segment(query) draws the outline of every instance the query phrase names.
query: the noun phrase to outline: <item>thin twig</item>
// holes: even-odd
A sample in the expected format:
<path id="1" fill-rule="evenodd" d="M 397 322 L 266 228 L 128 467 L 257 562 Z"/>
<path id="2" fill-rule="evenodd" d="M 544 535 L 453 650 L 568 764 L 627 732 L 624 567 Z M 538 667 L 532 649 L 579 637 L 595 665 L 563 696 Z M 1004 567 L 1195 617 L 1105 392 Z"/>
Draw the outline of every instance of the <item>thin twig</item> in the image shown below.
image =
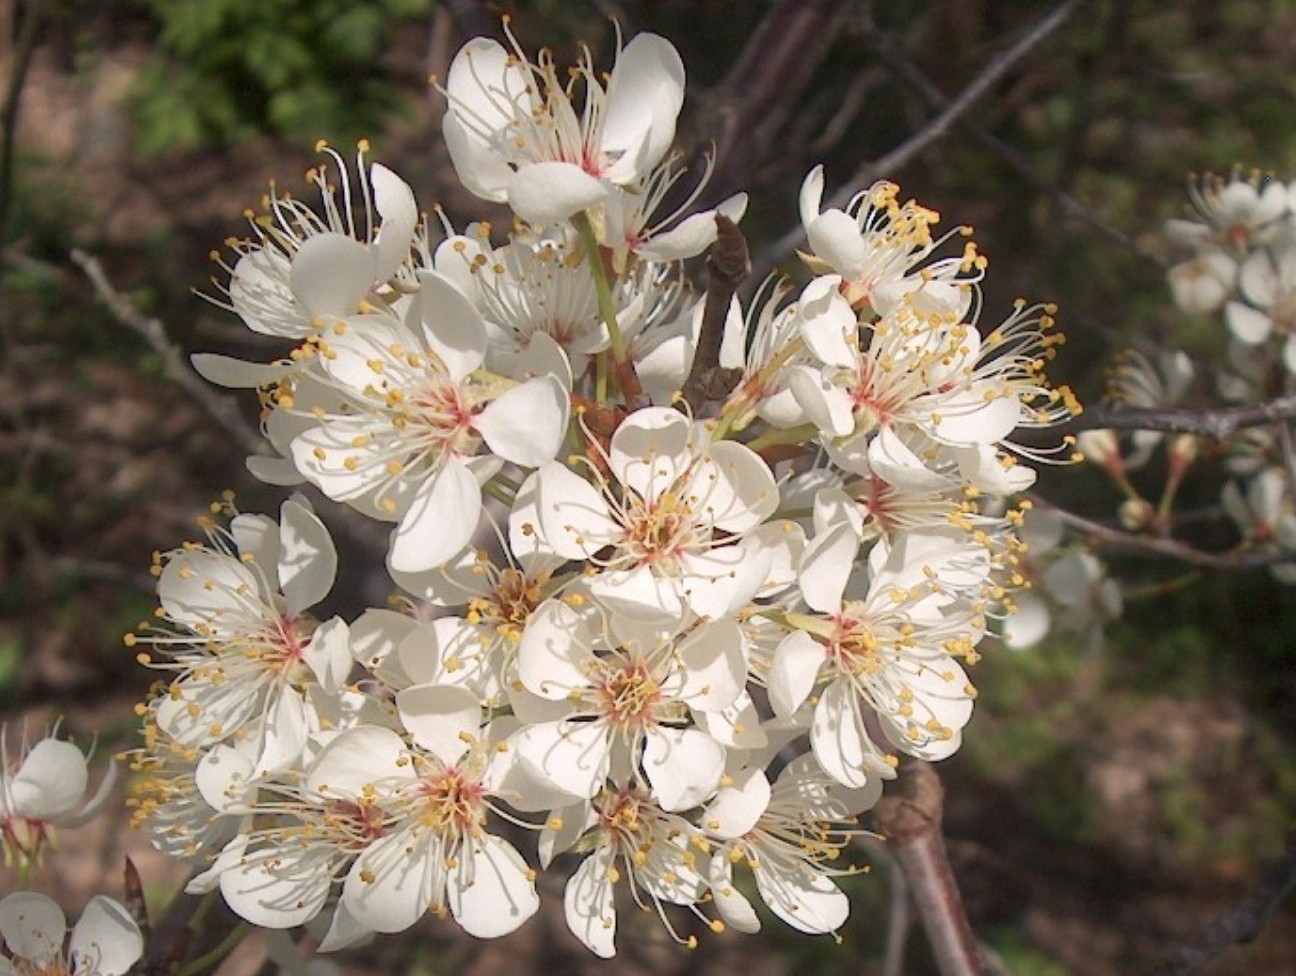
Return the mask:
<path id="1" fill-rule="evenodd" d="M 116 320 L 141 336 L 161 359 L 165 375 L 189 394 L 233 439 L 242 449 L 252 454 L 266 453 L 266 445 L 260 434 L 245 420 L 232 399 L 217 393 L 189 366 L 179 348 L 171 341 L 164 325 L 159 319 L 142 314 L 129 299 L 114 288 L 97 259 L 76 248 L 71 255 L 72 259 L 84 272 L 93 286 L 97 295 L 109 309 Z"/>
<path id="2" fill-rule="evenodd" d="M 964 115 L 1013 67 L 1067 22 L 1084 0 L 1065 0 L 1026 32 L 1011 46 L 993 58 L 971 82 L 936 116 L 910 138 L 879 159 L 865 163 L 824 203 L 827 208 L 843 208 L 859 188 L 867 186 L 879 177 L 894 173 L 918 154 L 946 135 L 952 126 Z M 780 261 L 795 250 L 804 239 L 804 227 L 795 227 L 763 252 L 754 269 L 754 278 L 759 281 Z"/>
<path id="3" fill-rule="evenodd" d="M 1296 395 L 1286 395 L 1258 404 L 1244 406 L 1201 409 L 1167 407 L 1143 408 L 1116 403 L 1101 402 L 1087 406 L 1075 423 L 1081 429 L 1147 430 L 1193 434 L 1221 441 L 1240 430 L 1296 419 Z"/>
<path id="4" fill-rule="evenodd" d="M 741 370 L 720 367 L 720 356 L 726 319 L 733 296 L 750 271 L 749 254 L 745 237 L 732 220 L 721 214 L 716 214 L 717 239 L 711 247 L 707 262 L 708 281 L 701 325 L 692 364 L 682 390 L 695 415 L 707 401 L 725 399 L 741 377 Z"/>
<path id="5" fill-rule="evenodd" d="M 1154 971 L 1155 976 L 1193 976 L 1205 969 L 1210 962 L 1234 945 L 1252 942 L 1260 934 L 1269 918 L 1296 887 L 1296 845 L 1266 874 L 1261 883 L 1211 925 L 1203 942 L 1196 946 L 1181 948 L 1172 960 Z"/>
<path id="6" fill-rule="evenodd" d="M 10 207 L 13 197 L 13 167 L 16 148 L 17 124 L 21 98 L 45 12 L 45 0 L 36 0 L 28 4 L 21 28 L 4 103 L 0 110 L 0 254 L 3 253 Z"/>
<path id="7" fill-rule="evenodd" d="M 1167 263 L 1164 259 L 1143 249 L 1128 235 L 1105 221 L 1077 198 L 1037 170 L 1021 152 L 990 132 L 973 117 L 957 119 L 957 125 L 985 148 L 996 155 L 1037 190 L 1052 197 L 1066 215 L 1079 220 L 1120 246 L 1164 269 Z M 897 39 L 872 25 L 867 33 L 874 54 L 923 97 L 934 110 L 942 110 L 950 104 L 950 100 L 922 71 L 913 59 L 908 56 Z"/>
<path id="8" fill-rule="evenodd" d="M 1172 538 L 1144 535 L 1127 532 L 1070 512 L 1036 495 L 1029 496 L 1034 504 L 1048 509 L 1065 524 L 1085 534 L 1093 543 L 1108 548 L 1159 558 L 1167 558 L 1205 569 L 1228 571 L 1240 571 L 1296 562 L 1296 553 L 1271 550 L 1241 549 L 1218 553 L 1202 550 Z"/>
<path id="9" fill-rule="evenodd" d="M 941 830 L 943 811 L 943 788 L 933 768 L 927 763 L 914 761 L 904 764 L 894 787 L 880 800 L 874 810 L 880 828 L 905 874 L 942 976 L 985 976 L 977 946 L 947 856 Z"/>

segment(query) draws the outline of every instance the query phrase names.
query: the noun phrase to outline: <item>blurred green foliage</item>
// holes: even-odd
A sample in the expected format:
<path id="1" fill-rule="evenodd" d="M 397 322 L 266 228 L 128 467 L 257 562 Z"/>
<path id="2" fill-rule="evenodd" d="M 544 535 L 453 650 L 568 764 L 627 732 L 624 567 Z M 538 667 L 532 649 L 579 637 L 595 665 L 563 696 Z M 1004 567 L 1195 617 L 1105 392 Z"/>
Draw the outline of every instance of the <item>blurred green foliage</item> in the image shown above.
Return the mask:
<path id="1" fill-rule="evenodd" d="M 433 0 L 144 0 L 161 28 L 157 48 L 139 78 L 137 112 L 141 151 L 146 154 L 168 149 L 190 149 L 267 132 L 290 138 L 326 137 L 347 142 L 381 127 L 404 103 L 405 96 L 382 65 L 382 56 L 400 22 L 428 14 Z"/>

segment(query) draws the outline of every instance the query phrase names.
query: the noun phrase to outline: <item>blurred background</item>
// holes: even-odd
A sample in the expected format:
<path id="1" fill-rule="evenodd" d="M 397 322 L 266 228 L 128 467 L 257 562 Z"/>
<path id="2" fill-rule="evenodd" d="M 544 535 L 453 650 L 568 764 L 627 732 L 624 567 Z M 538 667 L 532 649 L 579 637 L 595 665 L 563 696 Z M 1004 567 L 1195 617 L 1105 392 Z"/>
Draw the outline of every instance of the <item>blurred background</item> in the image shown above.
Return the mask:
<path id="1" fill-rule="evenodd" d="M 690 76 L 679 145 L 694 161 L 713 146 L 719 159 L 702 204 L 745 188 L 753 198 L 743 225 L 758 265 L 796 263 L 776 242 L 797 226 L 797 190 L 807 169 L 824 162 L 831 191 L 914 136 L 1046 16 L 1062 18 L 1036 46 L 998 71 L 971 108 L 886 175 L 953 224 L 969 223 L 989 260 L 985 321 L 997 322 L 1015 297 L 1057 302 L 1068 339 L 1050 373 L 1089 400 L 1102 392 L 1104 368 L 1122 346 L 1181 348 L 1207 363 L 1224 348 L 1219 317 L 1186 317 L 1169 303 L 1162 222 L 1185 211 L 1187 174 L 1243 166 L 1296 178 L 1296 3 L 1289 0 L 801 0 L 523 0 L 507 5 L 459 0 L 0 0 L 3 156 L 0 160 L 0 723 L 36 734 L 56 718 L 103 759 L 133 742 L 132 707 L 150 682 L 120 638 L 153 608 L 149 555 L 197 535 L 194 519 L 222 489 L 234 489 L 244 511 L 274 511 L 282 497 L 246 474 L 239 424 L 256 426 L 254 396 L 214 409 L 177 383 L 165 346 L 257 358 L 282 354 L 193 292 L 218 293 L 211 251 L 246 229 L 241 214 L 274 186 L 302 196 L 320 137 L 347 153 L 359 138 L 456 224 L 498 214 L 458 189 L 439 135 L 443 99 L 430 84 L 470 35 L 501 36 L 501 13 L 528 52 L 546 44 L 566 63 L 586 46 L 609 67 L 616 33 L 661 32 L 679 47 Z M 943 765 L 949 850 L 975 930 L 1015 976 L 1152 974 L 1207 937 L 1216 918 L 1259 889 L 1290 847 L 1296 811 L 1296 607 L 1292 593 L 1263 573 L 1213 573 L 1127 556 L 1112 563 L 1124 586 L 1126 614 L 1097 641 L 1058 637 L 1023 652 L 988 643 L 976 677 L 982 694 L 962 752 Z M 855 907 L 841 943 L 798 936 L 770 921 L 760 937 L 708 936 L 693 954 L 664 943 L 655 920 L 623 916 L 618 960 L 598 963 L 565 932 L 557 893 L 541 916 L 501 944 L 480 944 L 429 918 L 412 933 L 339 958 L 348 971 L 477 976 L 552 972 L 816 974 L 881 974 L 891 897 L 884 863 L 849 883 Z M 164 904 L 185 873 L 148 849 L 118 815 L 66 834 L 37 879 L 75 912 L 94 891 L 119 896 L 122 846 L 137 859 L 151 904 Z M 1269 917 L 1259 937 L 1196 971 L 1212 975 L 1296 973 L 1296 912 L 1290 904 Z M 345 589 L 325 611 L 353 614 L 388 594 L 372 540 L 320 508 L 343 542 Z M 1042 494 L 1107 521 L 1120 497 L 1090 469 L 1044 472 Z M 1218 506 L 1219 477 L 1204 463 L 1187 490 L 1190 505 Z M 111 310 L 71 254 L 92 256 L 124 306 Z M 904 972 L 936 972 L 915 925 Z M 262 965 L 254 943 L 236 962 L 248 973 Z M 1230 546 L 1228 531 L 1201 544 Z"/>

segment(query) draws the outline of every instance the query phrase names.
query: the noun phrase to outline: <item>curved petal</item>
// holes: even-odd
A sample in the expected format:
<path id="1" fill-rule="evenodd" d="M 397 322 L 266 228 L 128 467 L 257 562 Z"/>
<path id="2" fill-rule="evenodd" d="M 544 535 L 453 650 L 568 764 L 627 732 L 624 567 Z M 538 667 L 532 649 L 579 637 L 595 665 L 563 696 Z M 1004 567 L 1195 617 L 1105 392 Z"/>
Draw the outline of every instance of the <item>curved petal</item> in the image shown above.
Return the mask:
<path id="1" fill-rule="evenodd" d="M 612 958 L 616 952 L 614 943 L 617 919 L 612 879 L 614 875 L 614 853 L 610 847 L 601 846 L 582 862 L 567 883 L 564 894 L 564 912 L 569 929 L 590 951 L 601 958 Z"/>
<path id="2" fill-rule="evenodd" d="M 836 614 L 841 608 L 843 595 L 852 571 L 859 548 L 859 539 L 848 524 L 839 524 L 825 533 L 815 537 L 807 543 L 798 577 L 803 597 L 812 609 L 825 614 Z"/>
<path id="3" fill-rule="evenodd" d="M 724 838 L 739 838 L 751 831 L 769 806 L 772 794 L 771 785 L 763 770 L 748 767 L 733 777 L 732 785 L 724 786 L 705 810 L 700 821 L 706 830 Z"/>
<path id="4" fill-rule="evenodd" d="M 36 892 L 20 891 L 10 894 L 0 901 L 0 935 L 12 955 L 42 967 L 61 957 L 66 929 L 66 918 L 61 908 L 49 897 Z"/>
<path id="5" fill-rule="evenodd" d="M 554 161 L 546 161 L 523 166 L 508 180 L 508 204 L 522 220 L 534 226 L 539 227 L 564 220 L 603 201 L 609 191 L 602 182 L 573 163 Z"/>
<path id="6" fill-rule="evenodd" d="M 143 954 L 143 938 L 138 926 L 124 907 L 114 899 L 98 894 L 88 902 L 73 930 L 69 943 L 69 955 L 77 974 L 92 973 L 96 976 L 123 976 Z"/>
<path id="7" fill-rule="evenodd" d="M 310 317 L 324 316 L 340 318 L 355 314 L 361 301 L 369 292 L 374 282 L 374 261 L 368 247 L 348 236 L 339 233 L 327 232 L 310 237 L 302 245 L 293 259 L 290 277 L 292 291 Z"/>
<path id="8" fill-rule="evenodd" d="M 294 616 L 322 601 L 331 590 L 336 574 L 337 554 L 329 532 L 308 505 L 296 499 L 290 499 L 281 506 L 279 537 L 278 576 L 288 613 Z"/>
<path id="9" fill-rule="evenodd" d="M 387 167 L 375 162 L 370 169 L 370 182 L 373 192 L 375 208 L 382 220 L 373 249 L 373 279 L 383 283 L 393 275 L 410 254 L 410 249 L 419 220 L 417 203 L 409 185 Z"/>
<path id="10" fill-rule="evenodd" d="M 397 693 L 396 704 L 403 725 L 411 734 L 415 743 L 431 752 L 447 766 L 454 766 L 481 734 L 482 712 L 477 695 L 467 689 L 451 685 L 427 684 L 406 689 Z"/>
<path id="11" fill-rule="evenodd" d="M 470 853 L 461 854 L 459 869 L 450 879 L 447 894 L 450 909 L 456 920 L 469 934 L 479 938 L 496 938 L 514 931 L 539 909 L 539 900 L 534 881 L 534 875 L 516 849 L 508 842 L 490 834 L 485 834 L 474 843 Z"/>
<path id="12" fill-rule="evenodd" d="M 523 632 L 517 651 L 518 678 L 527 689 L 543 698 L 556 701 L 565 700 L 573 689 L 590 687 L 590 667 L 596 660 L 591 650 L 592 638 L 587 621 L 571 607 L 559 600 L 548 600 L 536 609 Z"/>
<path id="13" fill-rule="evenodd" d="M 771 667 L 766 679 L 771 707 L 777 717 L 785 718 L 793 716 L 809 696 L 817 680 L 820 669 L 826 659 L 826 649 L 804 631 L 794 631 L 782 640 L 775 651 Z"/>
<path id="14" fill-rule="evenodd" d="M 488 345 L 488 334 L 480 312 L 450 279 L 433 270 L 419 273 L 419 307 L 423 337 L 429 349 L 440 359 L 451 379 L 458 383 L 481 365 Z"/>
<path id="15" fill-rule="evenodd" d="M 459 458 L 449 457 L 418 488 L 405 515 L 392 535 L 389 562 L 394 569 L 406 572 L 419 572 L 434 568 L 450 560 L 471 541 L 481 516 L 481 489 L 470 469 Z"/>
<path id="16" fill-rule="evenodd" d="M 519 466 L 534 468 L 554 459 L 560 448 L 567 430 L 569 407 L 568 391 L 555 376 L 539 376 L 520 384 L 494 400 L 473 419 L 473 426 L 496 455 Z"/>
<path id="17" fill-rule="evenodd" d="M 79 749 L 69 742 L 48 738 L 40 741 L 28 752 L 16 776 L 11 780 L 8 791 L 12 800 L 14 812 L 27 819 L 37 821 L 50 821 L 73 810 L 82 800 L 88 784 L 88 775 L 86 759 Z"/>
<path id="18" fill-rule="evenodd" d="M 839 209 L 831 209 L 821 214 L 806 227 L 807 238 L 814 253 L 838 273 L 848 279 L 859 278 L 864 272 L 868 254 L 857 221 Z"/>
<path id="19" fill-rule="evenodd" d="M 661 809 L 672 812 L 686 810 L 698 805 L 716 792 L 724 772 L 725 752 L 723 747 L 709 736 L 697 729 L 687 728 L 656 727 L 646 731 L 643 757 L 643 769 Z"/>

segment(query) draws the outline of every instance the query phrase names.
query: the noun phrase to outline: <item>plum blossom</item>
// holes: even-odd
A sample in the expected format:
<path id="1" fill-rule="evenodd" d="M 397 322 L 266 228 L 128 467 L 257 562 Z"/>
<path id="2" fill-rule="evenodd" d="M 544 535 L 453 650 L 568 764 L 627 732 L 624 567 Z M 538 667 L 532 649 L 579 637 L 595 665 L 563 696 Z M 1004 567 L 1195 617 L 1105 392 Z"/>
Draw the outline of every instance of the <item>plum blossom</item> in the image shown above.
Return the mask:
<path id="1" fill-rule="evenodd" d="M 227 529 L 207 520 L 209 545 L 191 544 L 155 558 L 161 624 L 148 624 L 126 637 L 127 646 L 140 647 L 140 662 L 175 675 L 156 700 L 156 725 L 184 748 L 204 748 L 237 736 L 255 743 L 257 773 L 291 767 L 300 758 L 310 735 L 322 727 L 321 710 L 329 711 L 329 700 L 340 692 L 352 666 L 347 625 L 339 616 L 321 623 L 307 612 L 331 591 L 338 560 L 329 532 L 304 500 L 296 497 L 284 503 L 278 522 L 262 515 L 234 514 Z"/>
<path id="2" fill-rule="evenodd" d="M 48 735 L 29 746 L 26 741 L 21 742 L 16 756 L 10 757 L 7 729 L 0 727 L 0 844 L 6 865 L 30 865 L 37 861 L 57 826 L 73 827 L 88 822 L 106 802 L 115 780 L 116 768 L 111 762 L 96 794 L 87 798 L 89 778 L 87 757 L 74 744 Z"/>
<path id="3" fill-rule="evenodd" d="M 545 860 L 568 849 L 588 853 L 567 882 L 564 895 L 565 918 L 572 933 L 601 959 L 614 957 L 617 920 L 615 888 L 624 879 L 636 906 L 654 912 L 677 943 L 695 946 L 696 936 L 682 937 L 666 913 L 665 905 L 686 906 L 717 932 L 723 925 L 705 917 L 697 906 L 707 894 L 707 882 L 699 870 L 698 856 L 708 848 L 704 836 L 692 823 L 678 815 L 665 810 L 640 788 L 603 789 L 590 800 L 564 809 L 550 820 L 541 842 Z"/>
<path id="4" fill-rule="evenodd" d="M 531 468 L 550 460 L 558 450 L 567 425 L 568 393 L 562 381 L 550 374 L 519 382 L 479 372 L 487 347 L 487 334 L 479 312 L 452 282 L 433 272 L 422 272 L 418 297 L 404 322 L 389 315 L 358 316 L 338 325 L 316 341 L 320 374 L 345 398 L 338 410 L 312 415 L 315 423 L 294 438 L 290 449 L 298 469 L 330 497 L 357 507 L 376 517 L 398 521 L 391 542 L 390 563 L 394 569 L 414 573 L 446 563 L 468 543 L 481 517 L 481 484 L 508 462 Z"/>
<path id="5" fill-rule="evenodd" d="M 488 38 L 475 38 L 462 47 L 450 66 L 444 91 L 449 106 L 443 120 L 443 135 L 463 186 L 484 199 L 508 203 L 523 220 L 541 226 L 602 203 L 613 187 L 631 186 L 648 177 L 670 149 L 684 95 L 684 68 L 674 47 L 662 37 L 648 33 L 637 35 L 620 51 L 604 85 L 588 53 L 572 71 L 584 87 L 584 107 L 573 106 L 571 89 L 546 51 L 533 64 L 509 34 L 512 51 Z"/>
<path id="6" fill-rule="evenodd" d="M 989 558 L 973 544 L 945 535 L 906 534 L 893 547 L 875 546 L 868 592 L 861 600 L 845 596 L 859 542 L 849 526 L 842 525 L 811 541 L 800 568 L 800 591 L 811 613 L 788 612 L 784 619 L 791 630 L 776 649 L 766 682 L 775 716 L 792 717 L 817 689 L 811 735 L 814 754 L 824 770 L 838 782 L 853 789 L 867 788 L 876 777 L 893 777 L 895 761 L 867 730 L 866 715 L 875 715 L 890 745 L 923 759 L 942 759 L 959 749 L 962 728 L 970 718 L 975 693 L 958 658 L 973 661 L 986 624 L 976 603 L 953 593 L 981 588 L 989 573 Z"/>
<path id="7" fill-rule="evenodd" d="M 603 787 L 610 776 L 619 787 L 633 783 L 649 790 L 664 810 L 677 811 L 694 807 L 714 792 L 724 771 L 725 749 L 711 735 L 690 723 L 690 717 L 720 712 L 737 702 L 747 674 L 744 640 L 736 623 L 728 619 L 703 622 L 688 632 L 653 636 L 651 632 L 631 626 L 631 636 L 618 636 L 616 623 L 601 608 L 582 602 L 581 610 L 559 600 L 549 600 L 537 610 L 522 637 L 518 650 L 518 678 L 525 692 L 550 706 L 551 717 L 538 718 L 510 738 L 517 780 L 530 776 L 572 798 L 590 799 Z M 528 704 L 520 695 L 514 698 L 515 712 L 526 715 Z"/>
<path id="8" fill-rule="evenodd" d="M 747 599 L 763 582 L 761 527 L 778 505 L 778 489 L 766 463 L 747 447 L 732 441 L 709 442 L 705 429 L 673 409 L 652 407 L 637 411 L 620 424 L 610 440 L 605 467 L 590 462 L 587 479 L 563 464 L 551 463 L 536 471 L 534 488 L 541 546 L 565 558 L 592 561 L 599 571 L 587 581 L 593 594 L 621 614 L 679 621 L 687 609 L 698 615 L 719 618 Z"/>
<path id="9" fill-rule="evenodd" d="M 37 892 L 16 891 L 0 899 L 0 933 L 10 958 L 0 957 L 0 976 L 26 976 L 32 974 L 61 976 L 124 976 L 143 954 L 143 940 L 138 926 L 123 906 L 112 898 L 96 894 L 87 904 L 68 938 L 65 913 L 51 898 Z"/>
<path id="10" fill-rule="evenodd" d="M 860 831 L 853 823 L 854 816 L 872 807 L 882 794 L 882 780 L 873 779 L 862 789 L 845 789 L 822 771 L 810 754 L 789 761 L 772 786 L 763 770 L 749 767 L 738 772 L 702 813 L 701 825 L 719 844 L 710 861 L 708 875 L 717 910 L 727 924 L 745 933 L 758 931 L 761 923 L 747 898 L 733 883 L 733 867 L 742 862 L 752 871 L 761 897 L 774 914 L 796 930 L 812 934 L 834 932 L 846 921 L 850 903 L 833 879 L 859 871 L 835 863 Z"/>

